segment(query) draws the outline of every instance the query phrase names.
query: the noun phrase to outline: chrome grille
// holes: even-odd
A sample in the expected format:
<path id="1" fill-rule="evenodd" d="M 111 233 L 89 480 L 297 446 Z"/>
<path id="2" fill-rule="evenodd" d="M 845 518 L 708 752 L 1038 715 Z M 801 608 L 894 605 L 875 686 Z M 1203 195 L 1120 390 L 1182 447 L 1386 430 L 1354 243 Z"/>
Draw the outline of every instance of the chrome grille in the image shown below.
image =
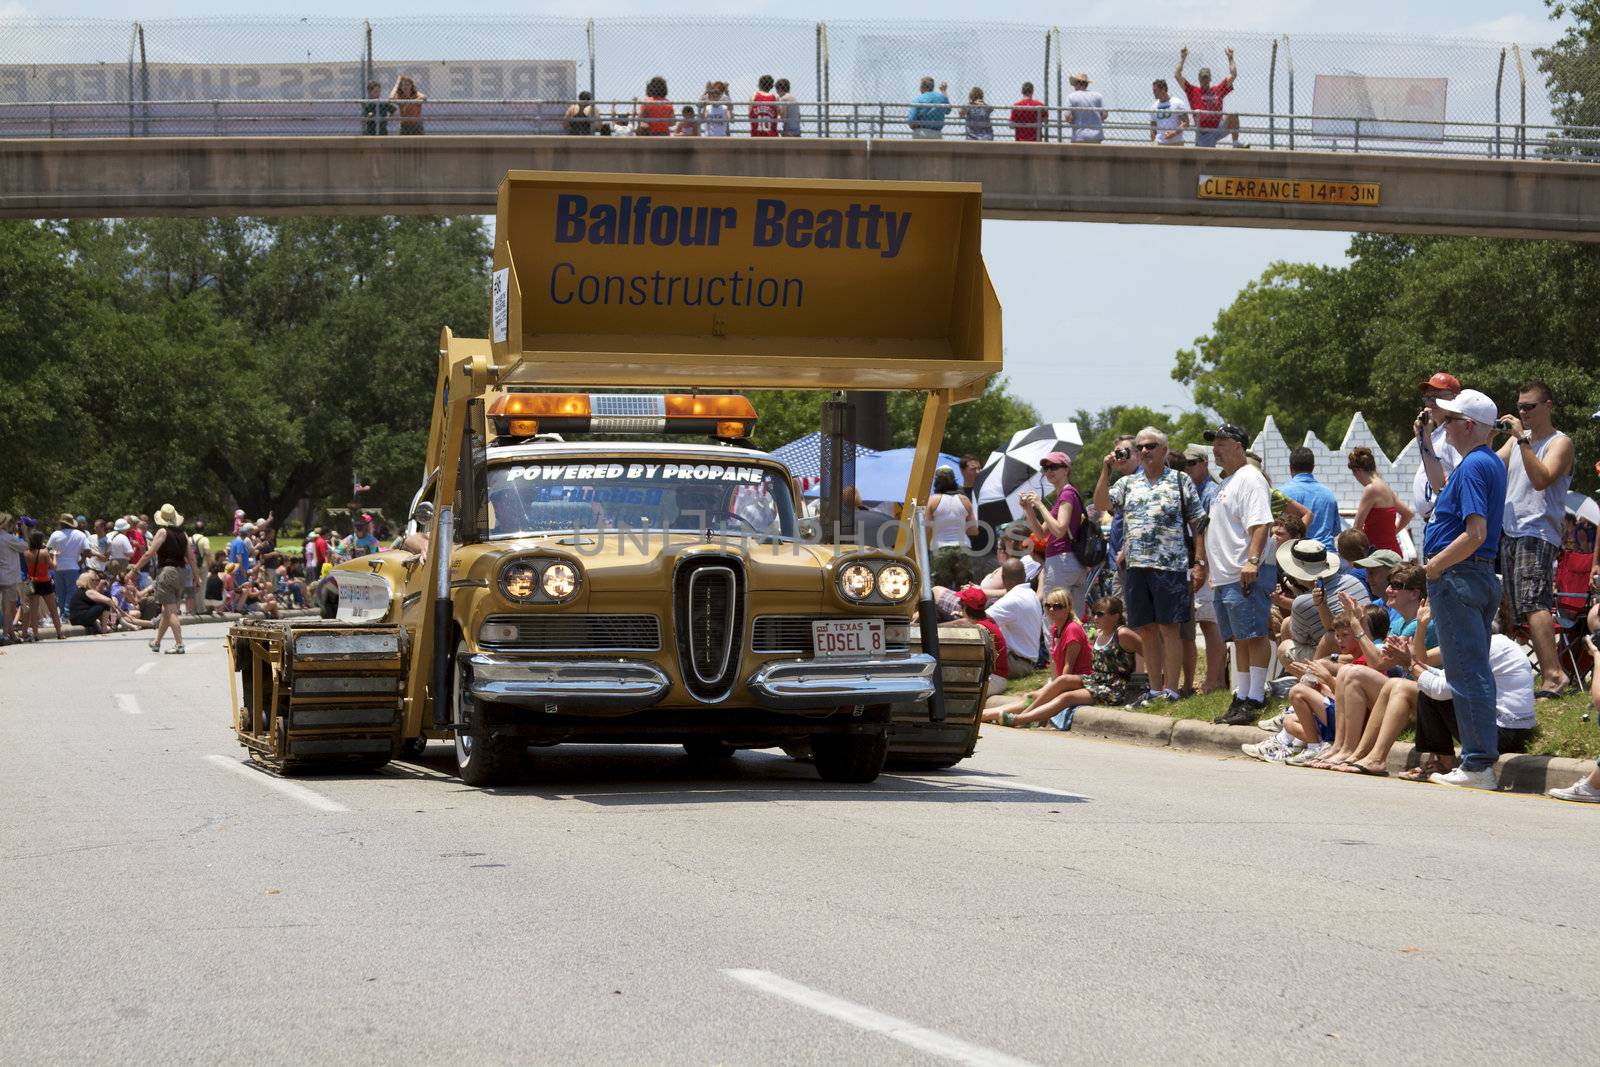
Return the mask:
<path id="1" fill-rule="evenodd" d="M 692 694 L 703 699 L 718 700 L 727 694 L 739 664 L 739 637 L 743 628 L 743 576 L 741 564 L 733 558 L 708 557 L 691 560 L 680 567 L 674 580 L 674 616 L 684 683 Z"/>
<path id="2" fill-rule="evenodd" d="M 488 649 L 539 652 L 571 651 L 576 652 L 652 652 L 661 648 L 659 619 L 654 615 L 574 614 L 555 615 L 493 615 L 486 620 L 483 633 L 487 634 L 496 626 L 515 627 L 515 638 L 506 638 L 485 636 L 481 643 Z"/>
<path id="3" fill-rule="evenodd" d="M 753 624 L 752 647 L 757 654 L 799 654 L 809 656 L 814 654 L 812 622 L 824 619 L 844 617 L 828 616 L 787 615 L 757 617 Z M 884 618 L 886 651 L 908 651 L 908 625 L 903 618 Z"/>

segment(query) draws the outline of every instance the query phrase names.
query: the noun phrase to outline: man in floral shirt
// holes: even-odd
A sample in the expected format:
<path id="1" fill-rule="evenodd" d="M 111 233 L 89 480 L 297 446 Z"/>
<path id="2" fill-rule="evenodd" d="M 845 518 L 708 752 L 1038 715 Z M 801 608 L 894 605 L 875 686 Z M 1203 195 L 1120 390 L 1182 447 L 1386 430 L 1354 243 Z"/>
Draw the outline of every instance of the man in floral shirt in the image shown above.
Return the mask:
<path id="1" fill-rule="evenodd" d="M 1205 567 L 1200 523 L 1206 513 L 1190 477 L 1167 466 L 1167 436 L 1151 426 L 1136 434 L 1133 447 L 1141 468 L 1112 482 L 1115 454 L 1105 455 L 1095 491 L 1095 505 L 1102 511 L 1118 510 L 1124 515 L 1125 589 L 1126 623 L 1141 635 L 1151 690 L 1135 705 L 1143 705 L 1162 699 L 1177 701 L 1182 652 L 1179 629 L 1192 616 L 1191 567 Z M 1194 533 L 1194 562 L 1187 533 Z"/>

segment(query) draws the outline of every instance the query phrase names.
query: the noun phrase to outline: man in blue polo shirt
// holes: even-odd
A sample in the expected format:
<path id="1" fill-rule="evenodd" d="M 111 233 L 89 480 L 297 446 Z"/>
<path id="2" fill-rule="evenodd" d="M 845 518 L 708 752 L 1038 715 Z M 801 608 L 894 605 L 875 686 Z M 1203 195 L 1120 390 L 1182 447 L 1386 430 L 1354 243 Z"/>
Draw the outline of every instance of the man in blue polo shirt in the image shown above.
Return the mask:
<path id="1" fill-rule="evenodd" d="M 1428 598 L 1452 695 L 1461 746 L 1461 761 L 1455 770 L 1430 776 L 1435 783 L 1493 790 L 1498 787 L 1494 767 L 1498 754 L 1495 681 L 1489 665 L 1489 646 L 1493 623 L 1501 602 L 1501 582 L 1494 571 L 1499 541 L 1488 534 L 1501 529 L 1507 481 L 1507 466 L 1490 446 L 1498 409 L 1490 398 L 1476 390 L 1463 390 L 1455 398 L 1438 400 L 1448 442 L 1462 457 L 1437 500 L 1424 536 Z"/>
<path id="2" fill-rule="evenodd" d="M 1283 494 L 1308 509 L 1311 513 L 1305 536 L 1326 546 L 1334 545 L 1343 527 L 1336 499 L 1332 491 L 1314 477 L 1315 456 L 1310 448 L 1302 446 L 1291 450 L 1289 457 L 1290 479 L 1277 487 Z"/>

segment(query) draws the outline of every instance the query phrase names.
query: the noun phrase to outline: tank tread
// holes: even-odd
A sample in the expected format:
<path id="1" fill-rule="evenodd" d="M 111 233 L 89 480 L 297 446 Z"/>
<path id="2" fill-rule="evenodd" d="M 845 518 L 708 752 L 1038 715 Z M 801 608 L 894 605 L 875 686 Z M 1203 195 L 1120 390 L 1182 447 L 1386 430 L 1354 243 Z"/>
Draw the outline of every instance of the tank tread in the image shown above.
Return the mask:
<path id="1" fill-rule="evenodd" d="M 889 744 L 889 765 L 901 769 L 929 769 L 950 767 L 971 756 L 975 750 L 987 684 L 995 662 L 992 640 L 985 629 L 973 626 L 943 626 L 939 634 L 939 654 L 946 715 L 943 722 L 930 722 L 928 702 L 912 702 L 893 705 Z M 913 646 L 920 649 L 920 638 L 913 629 Z"/>
<path id="2" fill-rule="evenodd" d="M 251 620 L 237 622 L 227 635 L 231 666 L 241 685 L 235 689 L 234 728 L 253 765 L 278 776 L 335 771 L 368 771 L 384 765 L 399 751 L 403 731 L 405 634 L 399 626 L 349 624 L 326 620 Z"/>

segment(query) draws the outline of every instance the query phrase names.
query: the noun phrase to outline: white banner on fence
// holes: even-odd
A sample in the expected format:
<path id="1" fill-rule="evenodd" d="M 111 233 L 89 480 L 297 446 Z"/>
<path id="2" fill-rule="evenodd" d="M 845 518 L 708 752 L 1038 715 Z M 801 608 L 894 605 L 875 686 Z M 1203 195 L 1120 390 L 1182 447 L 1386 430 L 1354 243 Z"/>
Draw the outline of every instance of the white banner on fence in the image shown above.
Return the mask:
<path id="1" fill-rule="evenodd" d="M 0 103 L 89 102 L 126 102 L 131 97 L 142 100 L 346 100 L 366 96 L 367 69 L 355 59 L 347 63 L 265 64 L 209 64 L 153 63 L 143 68 L 117 64 L 0 65 Z M 436 99 L 491 101 L 499 99 L 569 101 L 578 91 L 575 60 L 484 60 L 375 62 L 371 72 L 386 97 L 400 74 L 410 75 L 422 93 Z"/>
<path id="2" fill-rule="evenodd" d="M 1358 75 L 1331 75 L 1317 74 L 1314 87 L 1312 137 L 1341 140 L 1370 137 L 1425 142 L 1443 142 L 1448 78 L 1369 77 Z"/>

